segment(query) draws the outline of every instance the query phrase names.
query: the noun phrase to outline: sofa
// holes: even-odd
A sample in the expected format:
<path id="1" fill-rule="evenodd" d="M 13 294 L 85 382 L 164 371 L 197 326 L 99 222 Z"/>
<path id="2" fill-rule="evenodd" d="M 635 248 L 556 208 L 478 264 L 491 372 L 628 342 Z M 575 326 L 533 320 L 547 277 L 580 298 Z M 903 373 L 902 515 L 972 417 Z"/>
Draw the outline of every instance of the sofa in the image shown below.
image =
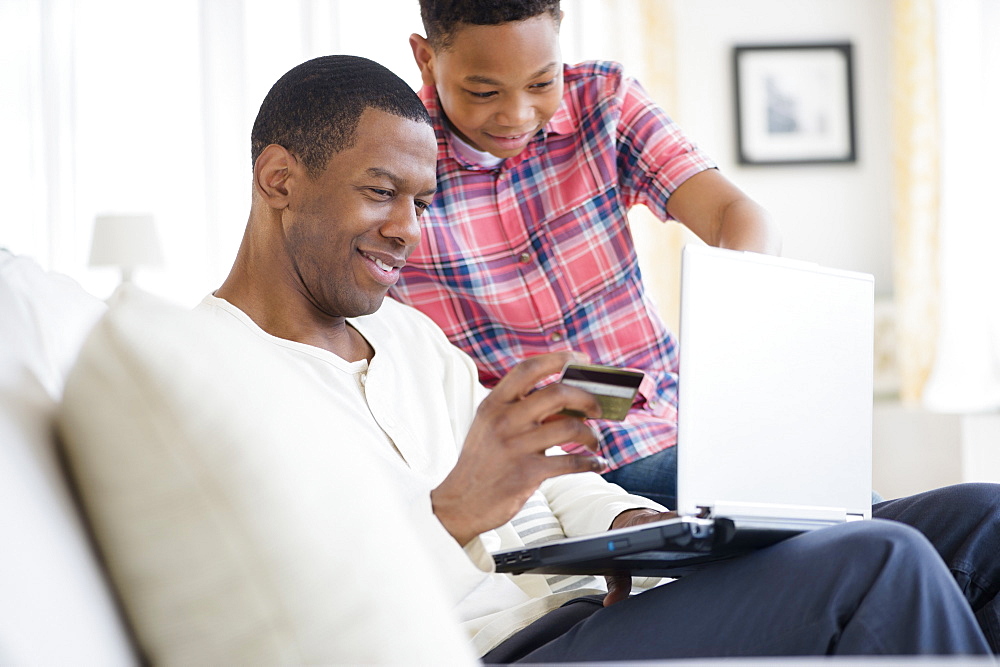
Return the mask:
<path id="1" fill-rule="evenodd" d="M 0 665 L 257 664 L 476 664 L 435 573 L 393 492 L 367 473 L 365 452 L 355 452 L 348 461 L 329 445 L 331 429 L 307 384 L 258 343 L 225 341 L 195 313 L 126 284 L 106 304 L 65 276 L 45 271 L 35 261 L 0 249 L 0 520 L 6 541 L 0 552 Z"/>

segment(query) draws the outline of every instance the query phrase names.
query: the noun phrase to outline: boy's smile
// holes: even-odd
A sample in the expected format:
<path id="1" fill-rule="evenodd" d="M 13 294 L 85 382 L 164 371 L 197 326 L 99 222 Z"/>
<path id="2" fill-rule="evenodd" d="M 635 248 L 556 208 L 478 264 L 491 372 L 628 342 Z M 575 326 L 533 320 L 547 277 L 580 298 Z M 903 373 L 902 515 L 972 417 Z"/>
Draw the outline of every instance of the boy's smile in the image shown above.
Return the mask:
<path id="1" fill-rule="evenodd" d="M 411 36 L 411 45 L 421 70 L 424 84 L 436 86 L 442 109 L 456 134 L 475 148 L 502 158 L 512 157 L 522 152 L 535 133 L 549 121 L 561 102 L 563 87 L 561 54 L 559 46 L 559 23 L 545 13 L 526 20 L 486 26 L 466 25 L 454 32 L 448 46 L 435 51 L 421 36 Z"/>

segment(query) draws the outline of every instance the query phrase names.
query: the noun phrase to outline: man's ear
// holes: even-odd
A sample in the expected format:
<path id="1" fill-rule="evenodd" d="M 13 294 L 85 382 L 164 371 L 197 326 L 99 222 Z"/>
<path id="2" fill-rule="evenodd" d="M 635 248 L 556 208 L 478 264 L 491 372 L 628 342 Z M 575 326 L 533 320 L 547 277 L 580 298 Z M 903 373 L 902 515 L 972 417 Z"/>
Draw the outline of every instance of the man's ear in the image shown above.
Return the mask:
<path id="1" fill-rule="evenodd" d="M 281 210 L 287 207 L 289 202 L 289 180 L 298 163 L 294 155 L 285 148 L 276 144 L 270 144 L 264 148 L 254 164 L 254 188 L 258 195 L 273 209 Z"/>
<path id="2" fill-rule="evenodd" d="M 410 36 L 409 41 L 416 63 L 420 70 L 423 85 L 435 85 L 434 66 L 435 53 L 427 39 L 418 34 L 414 33 Z"/>

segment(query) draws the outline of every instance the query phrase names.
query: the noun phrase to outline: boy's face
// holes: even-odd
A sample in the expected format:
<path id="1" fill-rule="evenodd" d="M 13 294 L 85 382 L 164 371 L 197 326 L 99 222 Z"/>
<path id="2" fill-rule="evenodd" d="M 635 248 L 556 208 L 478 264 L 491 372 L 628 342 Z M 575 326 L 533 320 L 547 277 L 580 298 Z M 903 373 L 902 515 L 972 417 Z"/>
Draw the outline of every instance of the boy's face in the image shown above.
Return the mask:
<path id="1" fill-rule="evenodd" d="M 515 156 L 524 149 L 534 134 L 553 116 L 561 101 L 563 86 L 558 22 L 547 13 L 526 20 L 491 26 L 468 25 L 456 30 L 449 48 L 436 51 L 421 36 L 412 36 L 411 42 L 425 85 L 435 85 L 444 112 L 456 133 L 475 148 L 502 158 Z"/>

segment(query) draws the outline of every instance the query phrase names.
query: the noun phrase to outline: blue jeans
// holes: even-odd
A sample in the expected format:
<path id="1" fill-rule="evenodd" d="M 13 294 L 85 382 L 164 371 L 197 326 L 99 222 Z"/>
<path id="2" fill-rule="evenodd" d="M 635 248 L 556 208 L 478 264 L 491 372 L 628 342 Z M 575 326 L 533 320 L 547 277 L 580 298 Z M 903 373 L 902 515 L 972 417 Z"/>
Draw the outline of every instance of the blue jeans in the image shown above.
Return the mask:
<path id="1" fill-rule="evenodd" d="M 604 473 L 603 477 L 608 481 L 621 487 L 630 493 L 648 498 L 670 509 L 677 509 L 677 447 L 670 447 L 654 454 L 635 461 L 615 470 Z"/>
<path id="2" fill-rule="evenodd" d="M 615 470 L 604 473 L 603 477 L 609 482 L 616 484 L 630 493 L 651 499 L 670 509 L 677 509 L 677 448 L 674 446 L 633 462 Z M 871 496 L 873 505 L 884 500 L 874 489 Z"/>

